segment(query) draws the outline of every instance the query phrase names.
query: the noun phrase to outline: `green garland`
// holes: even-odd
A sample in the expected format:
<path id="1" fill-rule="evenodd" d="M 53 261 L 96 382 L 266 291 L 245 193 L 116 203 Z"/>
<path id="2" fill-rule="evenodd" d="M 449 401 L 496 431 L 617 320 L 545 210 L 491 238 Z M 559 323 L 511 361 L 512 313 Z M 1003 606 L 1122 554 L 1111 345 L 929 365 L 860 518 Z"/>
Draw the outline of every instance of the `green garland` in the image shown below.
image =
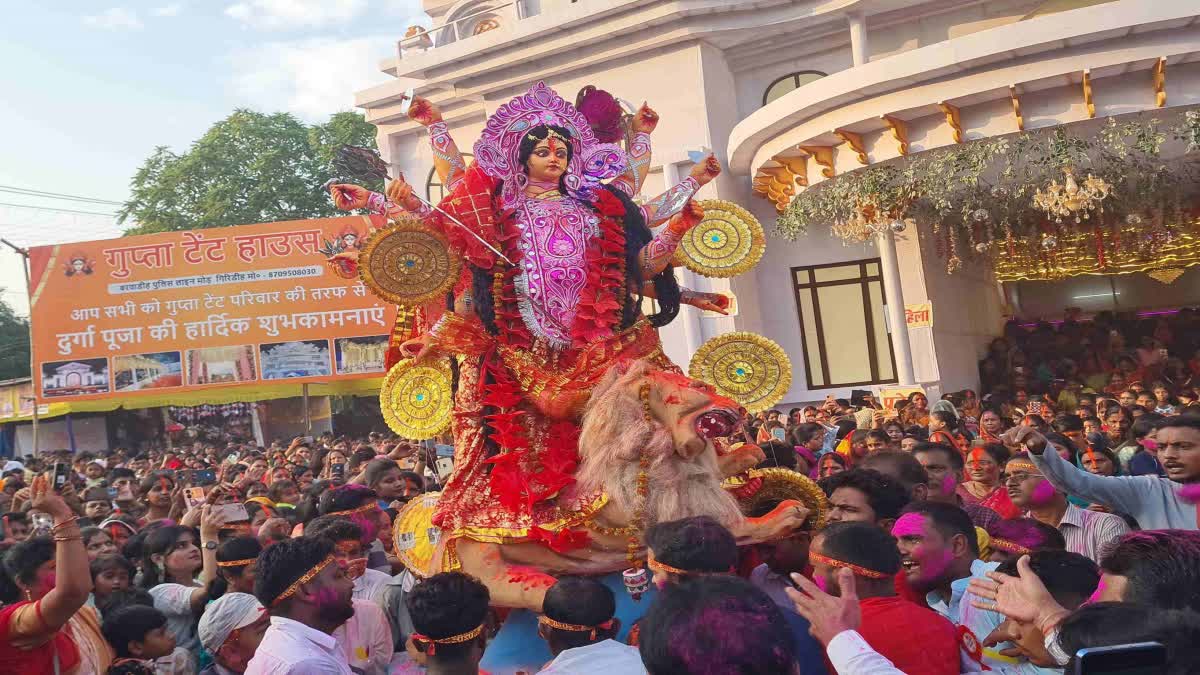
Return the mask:
<path id="1" fill-rule="evenodd" d="M 848 172 L 801 192 L 777 220 L 776 235 L 793 241 L 815 226 L 832 226 L 836 235 L 851 241 L 865 241 L 872 236 L 869 226 L 908 219 L 931 226 L 938 253 L 948 258 L 948 272 L 960 267 L 963 257 L 991 255 L 996 244 L 1031 245 L 1059 236 L 1106 226 L 1118 232 L 1123 224 L 1152 223 L 1169 239 L 1171 228 L 1193 226 L 1190 216 L 1200 196 L 1200 109 L 1189 109 L 1170 125 L 1146 114 L 1115 118 L 1086 138 L 1060 126 L 960 144 Z M 1032 205 L 1034 194 L 1053 180 L 1061 182 L 1066 168 L 1073 168 L 1080 182 L 1090 172 L 1112 185 L 1112 194 L 1102 203 L 1103 211 L 1080 223 L 1056 223 Z M 1183 143 L 1184 157 L 1167 162 L 1161 158 L 1161 150 L 1169 138 Z"/>

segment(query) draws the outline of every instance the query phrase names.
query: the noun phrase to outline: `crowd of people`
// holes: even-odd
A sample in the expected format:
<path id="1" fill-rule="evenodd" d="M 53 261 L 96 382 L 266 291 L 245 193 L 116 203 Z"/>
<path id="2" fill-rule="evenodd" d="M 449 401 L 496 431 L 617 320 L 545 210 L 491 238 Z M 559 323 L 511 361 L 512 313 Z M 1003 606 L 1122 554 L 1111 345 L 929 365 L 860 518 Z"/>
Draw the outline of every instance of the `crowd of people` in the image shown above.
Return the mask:
<path id="1" fill-rule="evenodd" d="M 644 532 L 645 562 L 656 590 L 635 625 L 621 626 L 613 589 L 592 577 L 560 576 L 546 594 L 536 631 L 552 658 L 534 673 L 754 673 L 925 674 L 1071 672 L 1080 649 L 1149 642 L 1162 644 L 1166 674 L 1200 672 L 1200 410 L 1191 384 L 1200 376 L 1194 312 L 1169 318 L 1130 324 L 1103 315 L 1093 322 L 1009 327 L 980 364 L 984 395 L 956 391 L 931 404 L 920 391 L 886 410 L 869 394 L 750 418 L 729 442 L 759 445 L 766 459 L 759 468 L 780 468 L 815 481 L 824 497 L 802 527 L 771 543 L 743 547 L 721 523 L 703 516 L 653 524 Z M 389 436 L 348 439 L 327 435 L 259 446 L 203 444 L 141 451 L 53 452 L 5 464 L 0 499 L 0 672 L 98 674 L 475 673 L 507 612 L 491 605 L 487 586 L 460 571 L 423 577 L 404 567 L 391 522 L 413 497 L 438 489 L 439 475 L 432 449 Z M 756 502 L 744 515 L 758 519 L 780 506 L 778 499 Z"/>

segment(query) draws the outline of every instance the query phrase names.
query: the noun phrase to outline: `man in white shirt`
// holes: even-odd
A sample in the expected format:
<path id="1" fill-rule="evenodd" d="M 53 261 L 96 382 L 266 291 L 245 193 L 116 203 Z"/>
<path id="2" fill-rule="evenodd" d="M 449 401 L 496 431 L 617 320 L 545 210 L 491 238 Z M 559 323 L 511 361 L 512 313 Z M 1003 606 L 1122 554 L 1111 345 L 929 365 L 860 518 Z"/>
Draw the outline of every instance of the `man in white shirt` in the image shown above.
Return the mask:
<path id="1" fill-rule="evenodd" d="M 348 517 L 327 515 L 315 519 L 306 526 L 304 536 L 324 538 L 334 545 L 334 557 L 345 566 L 354 583 L 353 599 L 381 604 L 386 585 L 391 581 L 391 576 L 367 566 L 368 562 L 369 546 L 363 544 L 363 528 Z"/>
<path id="2" fill-rule="evenodd" d="M 637 648 L 618 642 L 614 639 L 620 627 L 619 619 L 614 618 L 616 607 L 612 591 L 595 579 L 579 577 L 562 577 L 547 591 L 543 605 L 544 615 L 539 618 L 539 633 L 555 657 L 540 673 L 544 675 L 642 675 L 646 672 Z"/>
<path id="3" fill-rule="evenodd" d="M 259 558 L 255 594 L 271 614 L 271 623 L 246 670 L 247 675 L 354 675 L 332 633 L 354 615 L 352 600 L 353 582 L 334 558 L 332 544 L 322 539 L 299 538 L 276 543 L 262 552 Z"/>

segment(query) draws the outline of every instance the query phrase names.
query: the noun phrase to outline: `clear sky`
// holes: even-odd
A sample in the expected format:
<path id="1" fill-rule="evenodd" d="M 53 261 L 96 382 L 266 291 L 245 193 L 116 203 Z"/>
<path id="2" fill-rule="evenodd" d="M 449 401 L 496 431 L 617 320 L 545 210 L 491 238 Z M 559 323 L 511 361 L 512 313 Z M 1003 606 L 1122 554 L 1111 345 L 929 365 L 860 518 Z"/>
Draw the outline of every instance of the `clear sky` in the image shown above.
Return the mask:
<path id="1" fill-rule="evenodd" d="M 353 91 L 390 79 L 377 68 L 411 23 L 427 23 L 416 0 L 127 0 L 119 6 L 90 0 L 61 0 L 45 3 L 0 3 L 0 63 L 5 64 L 0 109 L 0 235 L 21 247 L 119 236 L 122 229 L 111 216 L 35 210 L 2 205 L 19 204 L 110 214 L 119 208 L 109 203 L 41 199 L 4 191 L 8 186 L 121 202 L 127 197 L 130 177 L 156 146 L 165 145 L 182 152 L 212 124 L 240 106 L 265 112 L 288 111 L 311 123 L 353 107 Z M 0 254 L 0 286 L 6 287 L 2 297 L 23 315 L 28 313 L 19 258 L 5 247 Z"/>

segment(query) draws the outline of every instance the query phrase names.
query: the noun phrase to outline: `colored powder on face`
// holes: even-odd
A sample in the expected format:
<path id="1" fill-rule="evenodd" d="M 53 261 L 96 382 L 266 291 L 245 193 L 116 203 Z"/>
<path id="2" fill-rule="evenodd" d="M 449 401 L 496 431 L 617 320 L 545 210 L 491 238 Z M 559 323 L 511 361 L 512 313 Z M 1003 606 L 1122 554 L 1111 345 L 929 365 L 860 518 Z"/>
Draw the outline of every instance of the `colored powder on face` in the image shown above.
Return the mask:
<path id="1" fill-rule="evenodd" d="M 1190 504 L 1200 503 L 1200 484 L 1191 483 L 1193 484 L 1186 484 L 1179 490 L 1178 495 L 1181 500 Z"/>
<path id="2" fill-rule="evenodd" d="M 1031 504 L 1035 506 L 1043 506 L 1051 503 L 1054 499 L 1056 491 L 1053 486 L 1049 481 L 1042 479 L 1034 488 L 1030 498 Z"/>
<path id="3" fill-rule="evenodd" d="M 948 550 L 943 550 L 938 554 L 932 554 L 924 549 L 924 547 L 919 547 L 913 551 L 913 556 L 920 563 L 921 579 L 930 581 L 941 577 L 954 559 L 952 553 Z"/>
<path id="4" fill-rule="evenodd" d="M 814 575 L 812 579 L 814 583 L 820 590 L 824 592 L 828 592 L 827 587 L 826 581 L 824 577 L 819 575 Z"/>
<path id="5" fill-rule="evenodd" d="M 342 600 L 335 589 L 328 586 L 318 589 L 315 600 L 317 607 L 322 609 L 341 606 L 344 604 Z"/>
<path id="6" fill-rule="evenodd" d="M 924 515 L 916 513 L 908 513 L 901 516 L 895 523 L 892 530 L 892 535 L 897 538 L 901 538 L 907 536 L 922 536 L 924 532 Z"/>
<path id="7" fill-rule="evenodd" d="M 957 482 L 955 476 L 951 473 L 947 473 L 942 480 L 941 491 L 943 495 L 949 495 L 955 493 L 957 486 Z"/>

